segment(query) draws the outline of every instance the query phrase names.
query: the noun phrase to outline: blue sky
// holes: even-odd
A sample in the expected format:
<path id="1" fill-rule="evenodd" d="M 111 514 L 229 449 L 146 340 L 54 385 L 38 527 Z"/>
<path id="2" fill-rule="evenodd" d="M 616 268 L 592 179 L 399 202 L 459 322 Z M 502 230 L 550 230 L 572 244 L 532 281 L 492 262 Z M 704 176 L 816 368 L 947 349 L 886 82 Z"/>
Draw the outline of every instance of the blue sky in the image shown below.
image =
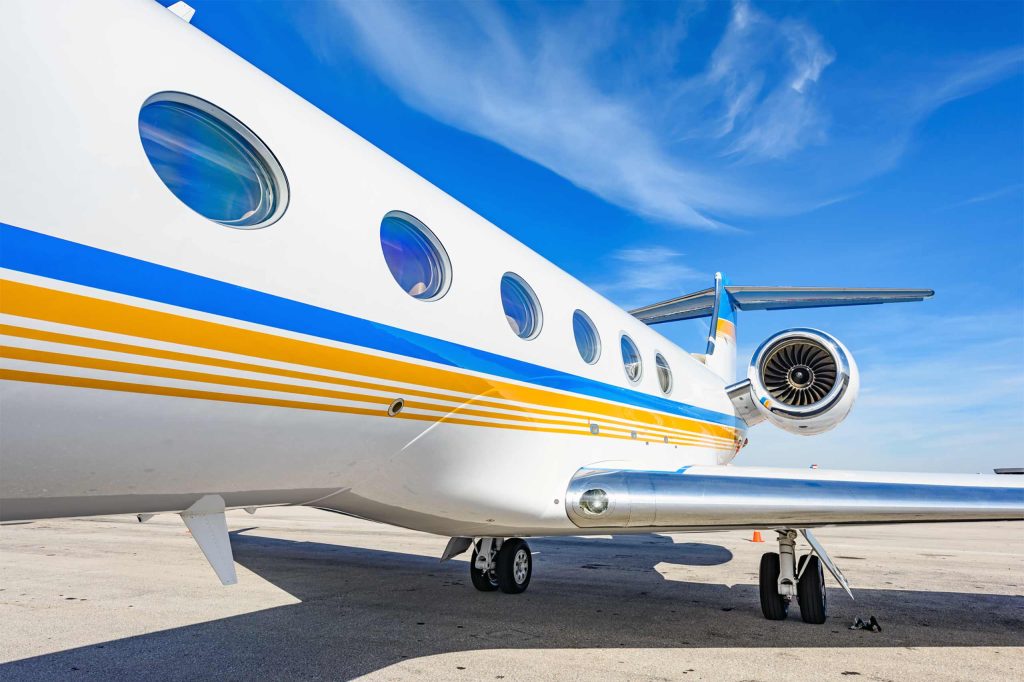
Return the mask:
<path id="1" fill-rule="evenodd" d="M 834 432 L 806 439 L 764 426 L 754 429 L 739 464 L 978 472 L 997 466 L 1024 466 L 1024 142 L 1024 4 L 1018 2 L 642 3 L 245 2 L 188 0 L 197 11 L 193 24 L 522 241 L 626 308 L 706 287 L 718 269 L 738 284 L 931 287 L 938 295 L 928 303 L 840 310 L 740 314 L 741 363 L 765 336 L 788 326 L 815 326 L 834 333 L 852 349 L 862 369 L 862 396 L 851 417 Z M 702 350 L 700 323 L 686 322 L 660 329 L 686 348 Z"/>

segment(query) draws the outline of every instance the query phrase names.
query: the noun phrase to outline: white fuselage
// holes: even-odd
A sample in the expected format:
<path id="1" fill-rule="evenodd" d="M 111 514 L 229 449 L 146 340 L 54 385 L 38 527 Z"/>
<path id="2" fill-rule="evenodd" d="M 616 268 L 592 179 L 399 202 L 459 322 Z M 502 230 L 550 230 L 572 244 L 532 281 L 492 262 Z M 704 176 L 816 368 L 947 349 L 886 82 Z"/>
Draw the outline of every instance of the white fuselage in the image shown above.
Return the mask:
<path id="1" fill-rule="evenodd" d="M 204 494 L 221 494 L 229 505 L 309 504 L 448 535 L 578 533 L 562 505 L 567 483 L 580 467 L 600 465 L 672 471 L 687 465 L 727 463 L 745 435 L 719 378 L 700 362 L 157 3 L 13 3 L 0 24 L 0 79 L 7 97 L 0 113 L 0 223 L 4 223 L 3 353 L 0 392 L 0 514 L 4 519 L 183 510 Z M 138 116 L 146 99 L 160 91 L 179 91 L 216 103 L 259 135 L 287 173 L 291 199 L 283 218 L 263 230 L 236 230 L 213 223 L 181 203 L 157 177 L 140 144 Z M 453 275 L 448 295 L 429 303 L 412 298 L 396 285 L 382 255 L 379 230 L 384 215 L 404 210 L 430 227 L 450 256 Z M 543 307 L 543 330 L 528 342 L 511 333 L 499 300 L 499 280 L 509 270 L 529 282 Z M 573 340 L 572 314 L 583 309 L 600 332 L 603 352 L 592 366 L 582 361 Z M 622 332 L 634 338 L 643 358 L 644 374 L 636 386 L 628 383 L 618 348 Z M 654 368 L 656 351 L 665 356 L 675 375 L 670 396 L 661 393 Z M 407 404 L 400 414 L 388 417 L 387 408 L 398 397 Z"/>

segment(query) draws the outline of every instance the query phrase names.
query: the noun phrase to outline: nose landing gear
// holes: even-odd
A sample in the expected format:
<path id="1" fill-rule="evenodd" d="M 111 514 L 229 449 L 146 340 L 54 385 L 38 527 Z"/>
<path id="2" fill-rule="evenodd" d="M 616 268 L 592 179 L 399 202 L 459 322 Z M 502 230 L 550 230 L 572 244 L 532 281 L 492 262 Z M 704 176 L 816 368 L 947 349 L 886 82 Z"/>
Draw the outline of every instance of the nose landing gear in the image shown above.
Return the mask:
<path id="1" fill-rule="evenodd" d="M 504 593 L 515 594 L 524 592 L 528 587 L 532 574 L 532 557 L 528 544 L 521 538 L 504 539 L 500 538 L 482 538 L 475 543 L 470 565 L 471 580 L 475 588 L 481 591 L 493 591 L 499 589 Z"/>

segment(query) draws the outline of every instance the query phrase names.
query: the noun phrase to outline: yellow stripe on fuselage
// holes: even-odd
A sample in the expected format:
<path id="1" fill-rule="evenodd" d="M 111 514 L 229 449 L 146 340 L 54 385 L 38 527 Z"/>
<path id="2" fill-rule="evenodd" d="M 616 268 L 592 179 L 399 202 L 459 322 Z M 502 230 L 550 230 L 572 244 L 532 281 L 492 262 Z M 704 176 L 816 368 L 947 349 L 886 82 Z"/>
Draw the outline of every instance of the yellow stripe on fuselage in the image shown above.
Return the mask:
<path id="1" fill-rule="evenodd" d="M 483 407 L 525 412 L 522 419 L 538 426 L 549 423 L 554 426 L 566 423 L 553 418 L 570 416 L 552 410 L 570 410 L 602 424 L 601 434 L 613 427 L 610 421 L 658 436 L 663 433 L 680 439 L 705 441 L 708 446 L 721 447 L 736 440 L 737 430 L 722 425 L 481 377 L 316 343 L 52 289 L 4 279 L 0 299 L 0 311 L 17 316 L 296 365 L 350 374 L 374 379 L 468 394 L 475 397 L 473 409 Z M 190 362 L 201 357 L 204 364 L 334 383 L 347 383 L 351 387 L 396 391 L 391 387 L 269 367 L 105 341 L 72 337 L 76 344 Z M 452 397 L 434 393 L 421 388 L 404 391 L 421 398 L 452 401 Z M 479 399 L 487 397 L 530 405 L 527 409 Z M 19 336 L 41 336 L 54 333 L 17 328 Z M 154 369 L 148 365 L 134 365 L 132 372 L 143 374 Z M 435 416 L 407 415 L 412 418 L 438 421 Z M 291 392 L 305 392 L 292 384 L 283 384 Z M 204 375 L 224 384 L 224 375 Z M 145 387 L 150 394 L 157 387 L 141 384 L 125 384 Z M 380 407 L 364 413 L 380 415 Z M 55 335 L 50 341 L 65 343 L 71 339 L 58 340 Z M 446 406 L 433 407 L 458 413 Z M 469 424 L 480 426 L 480 422 L 465 420 Z M 477 410 L 492 418 L 496 414 Z M 256 399 L 245 395 L 245 403 Z M 505 429 L 510 425 L 493 423 Z M 98 382 L 104 385 L 118 382 Z"/>
<path id="2" fill-rule="evenodd" d="M 342 391 L 324 389 L 292 384 L 251 379 L 155 366 L 0 345 L 0 357 L 16 360 L 162 378 L 183 381 L 214 384 L 243 388 L 373 404 L 379 406 L 378 416 L 382 416 L 394 398 Z M 535 417 L 524 414 L 497 414 L 493 412 L 462 406 L 455 407 L 405 399 L 405 409 L 440 413 L 441 416 L 454 414 L 489 419 L 488 425 L 495 424 L 494 419 L 584 429 L 588 427 L 587 421 L 580 419 L 573 421 Z"/>
<path id="3" fill-rule="evenodd" d="M 467 413 L 473 407 L 551 417 L 587 420 L 585 416 L 575 413 L 540 409 L 473 398 L 466 398 L 411 388 L 385 385 L 269 366 L 86 337 L 4 324 L 0 324 L 0 334 L 57 344 L 66 345 L 214 367 L 338 385 L 351 388 L 383 392 L 408 400 L 409 395 L 438 401 L 460 403 L 459 407 L 439 406 L 438 411 Z M 158 371 L 164 369 L 135 363 L 106 363 L 95 358 L 7 347 L 3 354 L 13 359 L 86 367 L 98 369 L 213 383 L 232 383 L 221 381 L 222 375 L 192 373 L 188 378 L 183 375 L 172 376 Z M 712 446 L 728 446 L 731 442 L 711 436 L 693 436 L 675 429 L 638 424 L 604 417 L 601 424 L 603 428 L 624 431 L 643 429 L 643 435 L 661 440 L 664 436 L 697 438 Z M 276 384 L 272 388 L 265 382 L 259 386 L 252 384 L 249 388 L 290 391 L 294 384 Z M 324 397 L 358 400 L 355 394 L 321 393 Z M 488 413 L 503 419 L 526 419 L 521 417 L 499 413 Z M 379 396 L 366 396 L 368 402 L 378 403 L 385 398 Z M 426 404 L 416 401 L 417 407 Z"/>

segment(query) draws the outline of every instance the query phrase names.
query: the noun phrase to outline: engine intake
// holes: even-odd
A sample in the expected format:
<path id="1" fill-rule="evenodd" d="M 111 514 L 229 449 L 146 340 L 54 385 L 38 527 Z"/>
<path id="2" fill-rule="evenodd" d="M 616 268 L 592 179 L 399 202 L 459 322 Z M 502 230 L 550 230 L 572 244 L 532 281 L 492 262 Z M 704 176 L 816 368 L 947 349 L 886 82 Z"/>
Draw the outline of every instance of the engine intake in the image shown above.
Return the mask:
<path id="1" fill-rule="evenodd" d="M 766 419 L 784 430 L 801 435 L 813 435 L 834 428 L 847 416 L 855 401 L 859 388 L 859 374 L 852 356 L 842 343 L 827 333 L 811 329 L 798 328 L 784 331 L 769 337 L 755 352 L 749 367 L 747 380 L 728 387 L 727 391 L 742 418 L 750 425 Z"/>
<path id="2" fill-rule="evenodd" d="M 837 383 L 838 373 L 836 359 L 824 346 L 808 338 L 797 338 L 787 340 L 774 346 L 766 356 L 760 371 L 765 388 L 775 401 L 791 406 L 808 406 L 822 401 Z"/>

